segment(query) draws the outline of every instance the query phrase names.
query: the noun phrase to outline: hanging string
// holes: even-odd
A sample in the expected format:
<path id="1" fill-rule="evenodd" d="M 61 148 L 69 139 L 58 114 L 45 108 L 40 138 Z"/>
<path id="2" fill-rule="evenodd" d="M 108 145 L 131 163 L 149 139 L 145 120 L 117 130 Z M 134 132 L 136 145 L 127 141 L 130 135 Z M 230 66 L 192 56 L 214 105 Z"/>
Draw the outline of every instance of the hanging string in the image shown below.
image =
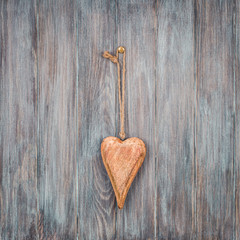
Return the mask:
<path id="1" fill-rule="evenodd" d="M 124 104 L 125 86 L 125 71 L 126 73 L 125 62 L 126 55 L 125 48 L 123 47 L 118 47 L 117 51 L 116 52 L 116 56 L 111 55 L 108 51 L 106 51 L 103 53 L 103 57 L 109 59 L 114 63 L 117 64 L 118 76 L 118 93 L 119 97 L 120 115 L 120 122 L 121 126 L 120 127 L 120 131 L 119 135 L 122 140 L 126 139 L 125 138 L 124 125 L 124 117 L 125 119 L 124 112 Z M 120 67 L 119 58 L 119 53 L 122 53 L 123 55 L 123 61 L 122 78 L 122 88 L 121 90 L 121 86 Z"/>

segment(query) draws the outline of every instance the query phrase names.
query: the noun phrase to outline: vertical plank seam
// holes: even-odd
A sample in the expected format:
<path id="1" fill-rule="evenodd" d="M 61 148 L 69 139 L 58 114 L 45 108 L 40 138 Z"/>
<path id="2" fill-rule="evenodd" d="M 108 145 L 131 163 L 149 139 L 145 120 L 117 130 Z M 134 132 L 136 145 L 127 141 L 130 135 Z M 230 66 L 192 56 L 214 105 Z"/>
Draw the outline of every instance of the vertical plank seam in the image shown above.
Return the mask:
<path id="1" fill-rule="evenodd" d="M 117 91 L 118 89 L 119 88 L 115 87 L 115 136 L 118 136 L 118 98 L 116 97 L 118 93 Z M 117 0 L 115 0 L 115 34 L 114 43 L 117 44 L 118 42 L 118 5 Z M 117 239 L 117 234 L 118 228 L 117 230 L 118 222 L 118 207 L 116 203 L 116 199 L 114 200 L 115 202 L 115 239 Z M 116 84 L 115 85 L 116 87 Z M 114 196 L 115 198 L 115 195 Z"/>
<path id="2" fill-rule="evenodd" d="M 42 224 L 39 220 L 41 216 L 40 217 L 39 206 L 39 194 L 40 190 L 39 181 L 40 172 L 39 174 L 40 168 L 39 169 L 40 159 L 40 128 L 39 123 L 40 125 L 39 118 L 39 99 L 40 95 L 39 84 L 39 0 L 36 0 L 36 4 L 37 22 L 37 45 L 37 161 L 36 167 L 37 165 L 37 182 L 36 180 L 37 186 L 37 239 L 39 239 L 39 229 L 43 223 Z"/>
<path id="3" fill-rule="evenodd" d="M 235 76 L 236 70 L 235 64 L 236 62 L 237 39 L 236 20 L 236 13 L 237 15 L 236 6 L 236 0 L 234 0 L 233 3 L 232 9 L 233 13 L 233 20 L 232 18 L 233 24 L 233 49 L 233 95 L 233 141 L 233 209 L 233 239 L 236 239 L 236 194 L 236 190 L 235 171 L 236 151 L 236 74 Z"/>
<path id="4" fill-rule="evenodd" d="M 235 116 L 236 116 L 235 120 L 237 119 L 238 121 L 238 103 L 239 105 L 238 97 L 239 99 L 238 94 L 239 94 L 238 90 L 240 90 L 238 87 L 239 76 L 239 72 L 238 67 L 239 69 L 239 63 L 238 54 L 235 54 L 239 52 L 239 37 L 238 39 L 239 33 L 239 26 L 240 28 L 239 21 L 239 16 L 240 8 L 239 10 L 240 4 L 236 1 L 235 0 L 236 5 L 235 6 L 235 35 L 235 50 L 234 48 L 235 58 L 234 67 L 235 67 L 234 71 L 235 85 Z M 240 236 L 239 235 L 239 225 L 237 225 L 237 223 L 239 224 L 239 218 L 238 214 L 239 206 L 238 207 L 239 201 L 239 196 L 236 200 L 236 194 L 238 194 L 239 188 L 238 189 L 239 181 L 239 165 L 238 165 L 234 172 L 235 172 L 235 179 L 237 176 L 237 185 L 236 182 L 236 178 L 235 181 L 235 192 L 234 190 L 235 196 L 235 238 Z M 238 148 L 239 144 L 239 134 L 236 133 L 237 129 L 235 127 L 235 164 L 237 159 L 236 150 Z"/>
<path id="5" fill-rule="evenodd" d="M 2 43 L 1 43 L 4 47 L 5 53 L 4 51 L 4 56 L 7 60 L 6 46 L 6 43 L 9 39 L 8 32 L 6 35 L 5 32 L 5 24 L 8 24 L 8 9 L 7 2 L 2 1 L 1 10 L 2 10 L 1 14 L 1 18 L 3 18 L 4 19 L 2 22 L 1 26 L 2 28 L 2 34 L 4 35 Z M 7 161 L 8 164 L 6 168 L 7 168 L 7 179 L 6 181 L 9 187 L 10 177 L 9 169 L 10 163 L 10 146 L 9 141 L 10 140 L 8 139 L 7 144 Z M 8 209 L 8 213 L 9 212 L 9 192 L 7 192 L 6 197 L 5 204 L 5 208 Z M 8 228 L 8 224 L 7 224 L 5 219 L 4 218 L 4 223 L 2 223 L 2 218 L 1 219 L 1 224 L 5 225 L 4 226 L 4 230 L 2 231 L 3 236 L 7 236 L 6 235 L 6 225 Z M 7 128 L 6 126 L 7 132 L 6 130 L 8 138 L 10 138 L 9 137 L 9 125 L 11 124 L 7 124 Z M 8 94 L 7 98 L 6 96 L 7 101 L 7 105 L 9 106 L 10 96 L 10 94 Z M 9 122 L 10 116 L 10 111 L 8 111 L 7 114 L 7 119 Z M 6 15 L 5 19 L 4 18 L 4 12 L 5 10 Z M 11 238 L 11 236 L 13 231 L 9 233 Z M 5 37 L 5 36 L 7 35 L 7 41 Z M 5 64 L 6 60 L 5 62 L 4 60 L 4 66 Z M 7 215 L 7 220 L 8 218 L 8 214 Z M 4 70 L 4 74 L 6 74 L 5 72 Z M 2 235 L 0 235 L 1 238 L 2 236 Z M 1 58 L 3 55 L 2 53 L 2 55 Z M 2 162 L 3 164 L 3 159 Z M 11 221 L 10 219 L 9 222 Z M 2 217 L 2 215 L 0 216 Z M 7 5 L 4 5 L 5 4 Z M 9 90 L 8 91 L 9 93 Z"/>
<path id="6" fill-rule="evenodd" d="M 155 0 L 155 6 L 154 4 L 155 12 L 155 36 L 155 48 L 154 67 L 154 77 L 155 79 L 154 84 L 154 89 L 155 93 L 154 97 L 154 118 L 155 116 L 154 123 L 154 128 L 153 132 L 154 136 L 154 158 L 155 164 L 154 168 L 155 172 L 154 181 L 155 186 L 154 187 L 154 239 L 157 239 L 157 196 L 157 164 L 156 149 L 157 145 L 156 132 L 155 134 L 156 128 L 156 124 L 155 119 L 157 118 L 156 114 L 157 112 L 156 108 L 157 96 L 156 86 L 157 86 L 157 62 L 157 54 L 156 54 L 158 47 L 157 48 L 158 40 L 158 0 Z"/>
<path id="7" fill-rule="evenodd" d="M 3 50 L 3 45 L 4 47 L 3 41 L 4 41 L 2 36 L 3 34 L 3 18 L 3 2 L 2 0 L 0 7 L 0 18 L 1 22 L 0 27 L 0 37 L 1 43 L 0 41 L 1 46 L 0 51 L 1 60 L 0 79 L 0 93 L 2 93 L 2 90 L 4 87 L 2 79 L 3 79 L 3 72 L 2 68 L 4 64 L 1 62 L 3 62 L 2 59 L 4 55 Z M 1 174 L 0 189 L 0 205 L 2 208 L 3 204 L 3 196 L 2 191 L 3 193 L 2 186 L 2 176 Z M 1 210 L 0 217 L 0 224 L 1 222 L 0 229 L 0 238 L 4 237 L 3 236 L 3 228 L 4 230 L 2 219 L 2 212 Z M 3 132 L 2 134 L 2 128 L 3 124 L 1 119 L 0 130 L 0 141 L 3 146 L 2 139 Z M 1 155 L 0 164 L 3 166 L 3 151 L 1 151 Z M 1 114 L 1 118 L 2 120 L 2 116 Z M 9 113 L 5 114 L 8 115 Z M 3 167 L 1 168 L 3 169 Z M 2 110 L 2 107 L 1 108 Z"/>
<path id="8" fill-rule="evenodd" d="M 79 164 L 79 146 L 78 127 L 78 99 L 78 91 L 79 71 L 79 66 L 78 55 L 79 51 L 78 46 L 79 37 L 78 24 L 78 2 L 75 0 L 74 3 L 75 6 L 74 11 L 76 11 L 76 15 L 74 14 L 75 15 L 74 20 L 75 21 L 74 25 L 76 28 L 76 43 L 75 41 L 76 47 L 76 58 L 75 56 L 76 64 L 76 88 L 75 107 L 76 108 L 75 111 L 76 116 L 75 118 L 76 122 L 75 123 L 76 133 L 77 131 L 75 142 L 76 140 L 76 147 L 75 145 L 76 152 L 75 154 L 77 167 L 76 168 L 76 175 L 75 179 L 76 187 L 76 194 L 75 199 L 76 203 L 76 226 L 77 230 L 76 235 L 76 239 L 78 240 L 79 232 L 79 227 L 78 229 L 79 221 L 79 207 L 78 209 L 79 203 L 79 190 L 78 186 Z"/>
<path id="9" fill-rule="evenodd" d="M 197 10 L 198 12 L 197 4 L 197 0 L 194 0 L 194 5 L 193 3 L 194 11 L 194 21 L 193 26 L 194 30 L 193 34 L 194 34 L 194 79 L 194 150 L 194 160 L 193 165 L 194 163 L 193 169 L 194 173 L 194 187 L 193 185 L 194 191 L 193 189 L 194 200 L 193 198 L 194 204 L 193 208 L 194 210 L 194 230 L 193 237 L 196 238 L 197 238 L 198 234 L 197 233 L 197 200 L 196 202 L 197 194 L 197 157 L 196 153 L 197 149 L 197 82 L 198 78 L 197 73 L 197 49 L 198 51 L 197 44 L 197 26 L 198 28 L 197 19 L 198 15 Z"/>

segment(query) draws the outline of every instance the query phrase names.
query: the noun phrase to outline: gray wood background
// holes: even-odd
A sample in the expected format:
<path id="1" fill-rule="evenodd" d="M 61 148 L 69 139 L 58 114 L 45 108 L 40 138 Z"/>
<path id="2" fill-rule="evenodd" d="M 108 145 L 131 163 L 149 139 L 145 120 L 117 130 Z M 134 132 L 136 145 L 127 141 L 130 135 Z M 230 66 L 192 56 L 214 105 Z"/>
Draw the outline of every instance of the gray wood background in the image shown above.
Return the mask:
<path id="1" fill-rule="evenodd" d="M 0 239 L 94 239 L 240 239 L 240 41 L 240 1 L 236 0 L 169 0 L 112 0 L 1 0 L 0 5 Z M 118 210 L 114 194 L 100 156 L 100 145 L 103 138 L 109 136 L 117 136 L 119 131 L 119 115 L 116 65 L 101 57 L 102 51 L 109 50 L 112 54 L 120 44 L 126 46 L 126 137 L 141 137 L 147 145 L 147 156 L 129 191 L 123 210 Z"/>

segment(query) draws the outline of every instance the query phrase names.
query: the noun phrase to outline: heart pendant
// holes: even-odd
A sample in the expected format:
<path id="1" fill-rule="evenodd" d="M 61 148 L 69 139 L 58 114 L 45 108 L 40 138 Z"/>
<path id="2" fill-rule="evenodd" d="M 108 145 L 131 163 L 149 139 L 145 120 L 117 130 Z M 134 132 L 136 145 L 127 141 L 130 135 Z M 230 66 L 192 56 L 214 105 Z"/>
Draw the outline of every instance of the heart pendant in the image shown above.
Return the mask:
<path id="1" fill-rule="evenodd" d="M 101 147 L 101 153 L 104 165 L 106 169 L 112 185 L 114 190 L 117 201 L 118 207 L 122 210 L 129 189 L 136 175 L 144 160 L 146 153 L 146 148 L 144 142 L 140 139 L 135 137 L 127 139 L 123 141 L 116 137 L 108 137 L 103 140 Z"/>

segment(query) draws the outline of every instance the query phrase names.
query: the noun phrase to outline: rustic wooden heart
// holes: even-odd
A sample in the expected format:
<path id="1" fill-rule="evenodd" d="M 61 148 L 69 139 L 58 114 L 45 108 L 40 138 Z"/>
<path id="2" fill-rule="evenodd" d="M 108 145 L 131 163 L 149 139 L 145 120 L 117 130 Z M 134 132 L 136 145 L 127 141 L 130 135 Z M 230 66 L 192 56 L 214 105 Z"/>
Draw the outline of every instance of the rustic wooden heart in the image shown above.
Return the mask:
<path id="1" fill-rule="evenodd" d="M 103 140 L 101 147 L 101 153 L 103 161 L 113 187 L 117 201 L 118 207 L 122 210 L 129 189 L 136 175 L 144 160 L 146 153 L 146 148 L 144 142 L 140 139 L 135 137 L 127 139 L 128 140 L 122 141 L 116 137 L 108 137 Z"/>

